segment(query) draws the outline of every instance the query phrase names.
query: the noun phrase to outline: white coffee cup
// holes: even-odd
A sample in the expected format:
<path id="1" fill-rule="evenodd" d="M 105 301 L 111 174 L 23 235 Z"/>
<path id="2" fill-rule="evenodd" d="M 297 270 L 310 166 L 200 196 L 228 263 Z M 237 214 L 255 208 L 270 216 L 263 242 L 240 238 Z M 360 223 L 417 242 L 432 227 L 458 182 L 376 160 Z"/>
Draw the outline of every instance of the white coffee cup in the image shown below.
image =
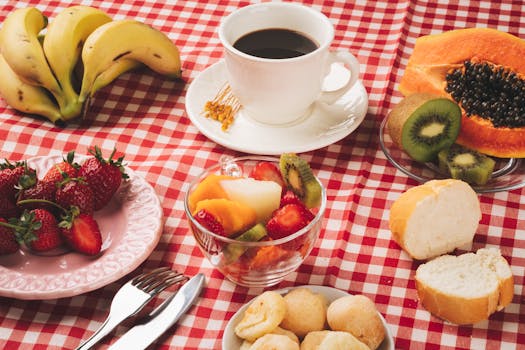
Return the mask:
<path id="1" fill-rule="evenodd" d="M 261 123 L 276 125 L 288 125 L 297 122 L 309 114 L 315 101 L 331 103 L 348 91 L 357 81 L 359 74 L 359 63 L 353 55 L 345 51 L 329 51 L 334 35 L 333 25 L 325 15 L 307 6 L 293 3 L 279 2 L 253 4 L 236 10 L 223 20 L 219 28 L 219 37 L 224 49 L 227 79 L 233 93 L 237 97 L 248 116 Z M 235 42 L 246 34 L 265 29 L 274 29 L 276 28 L 296 31 L 313 40 L 319 46 L 315 50 L 297 57 L 287 58 L 263 58 L 244 53 L 234 47 Z M 323 83 L 328 74 L 333 63 L 342 63 L 351 74 L 345 85 L 334 91 L 322 91 Z"/>

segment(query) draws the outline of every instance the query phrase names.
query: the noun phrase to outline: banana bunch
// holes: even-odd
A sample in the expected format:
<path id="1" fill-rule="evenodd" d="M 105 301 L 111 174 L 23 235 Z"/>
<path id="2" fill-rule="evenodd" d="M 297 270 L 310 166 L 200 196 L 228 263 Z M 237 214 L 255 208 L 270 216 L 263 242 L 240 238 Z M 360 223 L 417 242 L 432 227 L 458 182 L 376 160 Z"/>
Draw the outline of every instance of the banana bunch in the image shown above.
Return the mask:
<path id="1" fill-rule="evenodd" d="M 63 124 L 84 114 L 90 100 L 97 91 L 109 84 L 122 74 L 143 65 L 170 78 L 179 78 L 181 74 L 181 62 L 178 48 L 165 34 L 141 22 L 134 20 L 113 20 L 104 12 L 94 7 L 78 5 L 66 8 L 61 12 L 48 24 L 48 19 L 41 11 L 34 7 L 16 9 L 7 16 L 0 29 L 0 74 L 3 80 L 0 86 L 0 94 L 11 107 L 25 113 L 43 116 L 55 124 Z"/>

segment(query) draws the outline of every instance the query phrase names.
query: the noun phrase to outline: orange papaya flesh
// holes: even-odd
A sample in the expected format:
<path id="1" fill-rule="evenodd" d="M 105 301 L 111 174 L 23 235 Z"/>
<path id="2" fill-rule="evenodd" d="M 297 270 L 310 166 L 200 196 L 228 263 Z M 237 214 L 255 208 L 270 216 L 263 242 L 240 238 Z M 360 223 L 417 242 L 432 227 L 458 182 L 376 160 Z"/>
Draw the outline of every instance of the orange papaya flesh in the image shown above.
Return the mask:
<path id="1" fill-rule="evenodd" d="M 467 117 L 464 113 L 462 116 L 460 132 L 456 141 L 459 144 L 465 147 L 476 150 L 487 155 L 502 158 L 521 158 L 525 157 L 525 127 L 517 128 L 494 127 L 491 122 L 478 116 L 473 116 Z"/>
<path id="2" fill-rule="evenodd" d="M 415 93 L 423 92 L 437 94 L 455 100 L 447 91 L 447 75 L 457 69 L 463 69 L 464 63 L 469 62 L 476 64 L 487 63 L 496 69 L 502 67 L 507 71 L 515 73 L 518 78 L 523 80 L 525 76 L 525 41 L 513 35 L 493 29 L 483 28 L 471 28 L 448 31 L 444 33 L 424 36 L 417 39 L 399 86 L 400 92 L 406 96 Z M 525 120 L 520 121 L 519 126 L 495 125 L 489 120 L 490 116 L 481 116 L 467 112 L 461 101 L 457 101 L 463 110 L 462 125 L 457 141 L 464 146 L 492 156 L 506 158 L 510 157 L 517 158 L 525 157 L 525 125 Z M 521 119 L 525 119 L 525 115 L 520 112 Z"/>

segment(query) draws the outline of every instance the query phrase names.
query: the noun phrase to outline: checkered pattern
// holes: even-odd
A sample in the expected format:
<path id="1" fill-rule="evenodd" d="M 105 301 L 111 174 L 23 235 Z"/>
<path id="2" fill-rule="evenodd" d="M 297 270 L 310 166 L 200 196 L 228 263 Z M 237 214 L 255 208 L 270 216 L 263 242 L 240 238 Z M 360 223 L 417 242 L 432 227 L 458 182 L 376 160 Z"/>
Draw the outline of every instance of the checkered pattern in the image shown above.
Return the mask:
<path id="1" fill-rule="evenodd" d="M 350 49 L 361 61 L 361 78 L 369 94 L 369 109 L 365 122 L 353 133 L 342 141 L 319 150 L 304 154 L 327 188 L 328 204 L 321 238 L 304 264 L 277 287 L 307 284 L 327 285 L 353 293 L 362 293 L 372 298 L 390 326 L 398 349 L 516 349 L 525 347 L 525 225 L 524 190 L 481 195 L 483 216 L 473 247 L 498 246 L 511 264 L 516 286 L 512 304 L 486 321 L 473 326 L 456 326 L 444 323 L 430 315 L 418 302 L 413 276 L 417 265 L 392 241 L 388 227 L 389 207 L 402 191 L 417 184 L 389 164 L 379 147 L 378 131 L 380 121 L 400 98 L 397 86 L 416 38 L 421 35 L 466 27 L 493 27 L 525 38 L 525 26 L 521 26 L 525 6 L 511 1 L 409 1 L 334 1 L 306 0 L 307 4 L 329 16 L 336 28 L 335 47 Z M 245 1 L 86 1 L 81 3 L 100 7 L 116 18 L 135 18 L 146 22 L 165 32 L 180 48 L 184 71 L 182 81 L 169 81 L 147 70 L 126 74 L 97 95 L 87 121 L 61 129 L 41 120 L 19 114 L 0 102 L 0 157 L 14 160 L 75 150 L 80 154 L 95 143 L 108 152 L 115 147 L 126 155 L 128 165 L 153 185 L 162 202 L 166 220 L 163 234 L 157 247 L 139 269 L 149 269 L 162 265 L 169 265 L 190 275 L 203 271 L 207 277 L 207 286 L 198 302 L 179 323 L 156 343 L 159 349 L 220 349 L 222 334 L 227 322 L 239 307 L 261 292 L 232 285 L 204 259 L 189 232 L 183 209 L 183 198 L 188 182 L 204 168 L 216 162 L 222 154 L 240 155 L 210 141 L 192 125 L 185 112 L 185 93 L 190 82 L 204 69 L 222 57 L 216 28 L 224 15 L 249 2 Z M 73 348 L 100 326 L 105 318 L 113 295 L 125 279 L 91 292 L 69 298 L 41 301 L 24 301 L 2 297 L 0 304 L 0 347 L 6 349 L 54 349 Z M 49 0 L 35 1 L 3 0 L 0 4 L 0 21 L 16 7 L 36 6 L 51 18 L 62 8 L 78 2 Z M 124 324 L 103 341 L 102 350 L 124 333 L 130 324 Z"/>

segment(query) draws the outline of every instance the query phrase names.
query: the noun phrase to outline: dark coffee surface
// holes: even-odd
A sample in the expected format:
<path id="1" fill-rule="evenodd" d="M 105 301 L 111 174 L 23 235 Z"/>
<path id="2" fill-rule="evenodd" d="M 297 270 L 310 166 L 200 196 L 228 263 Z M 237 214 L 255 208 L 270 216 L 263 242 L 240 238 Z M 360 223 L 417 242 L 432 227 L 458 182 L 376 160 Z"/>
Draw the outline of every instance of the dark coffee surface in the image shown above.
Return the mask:
<path id="1" fill-rule="evenodd" d="M 236 41 L 233 46 L 237 49 L 247 54 L 257 57 L 275 59 L 281 59 L 301 56 L 313 51 L 318 47 L 314 41 L 303 34 L 292 30 L 275 28 L 251 32 L 243 36 Z"/>

